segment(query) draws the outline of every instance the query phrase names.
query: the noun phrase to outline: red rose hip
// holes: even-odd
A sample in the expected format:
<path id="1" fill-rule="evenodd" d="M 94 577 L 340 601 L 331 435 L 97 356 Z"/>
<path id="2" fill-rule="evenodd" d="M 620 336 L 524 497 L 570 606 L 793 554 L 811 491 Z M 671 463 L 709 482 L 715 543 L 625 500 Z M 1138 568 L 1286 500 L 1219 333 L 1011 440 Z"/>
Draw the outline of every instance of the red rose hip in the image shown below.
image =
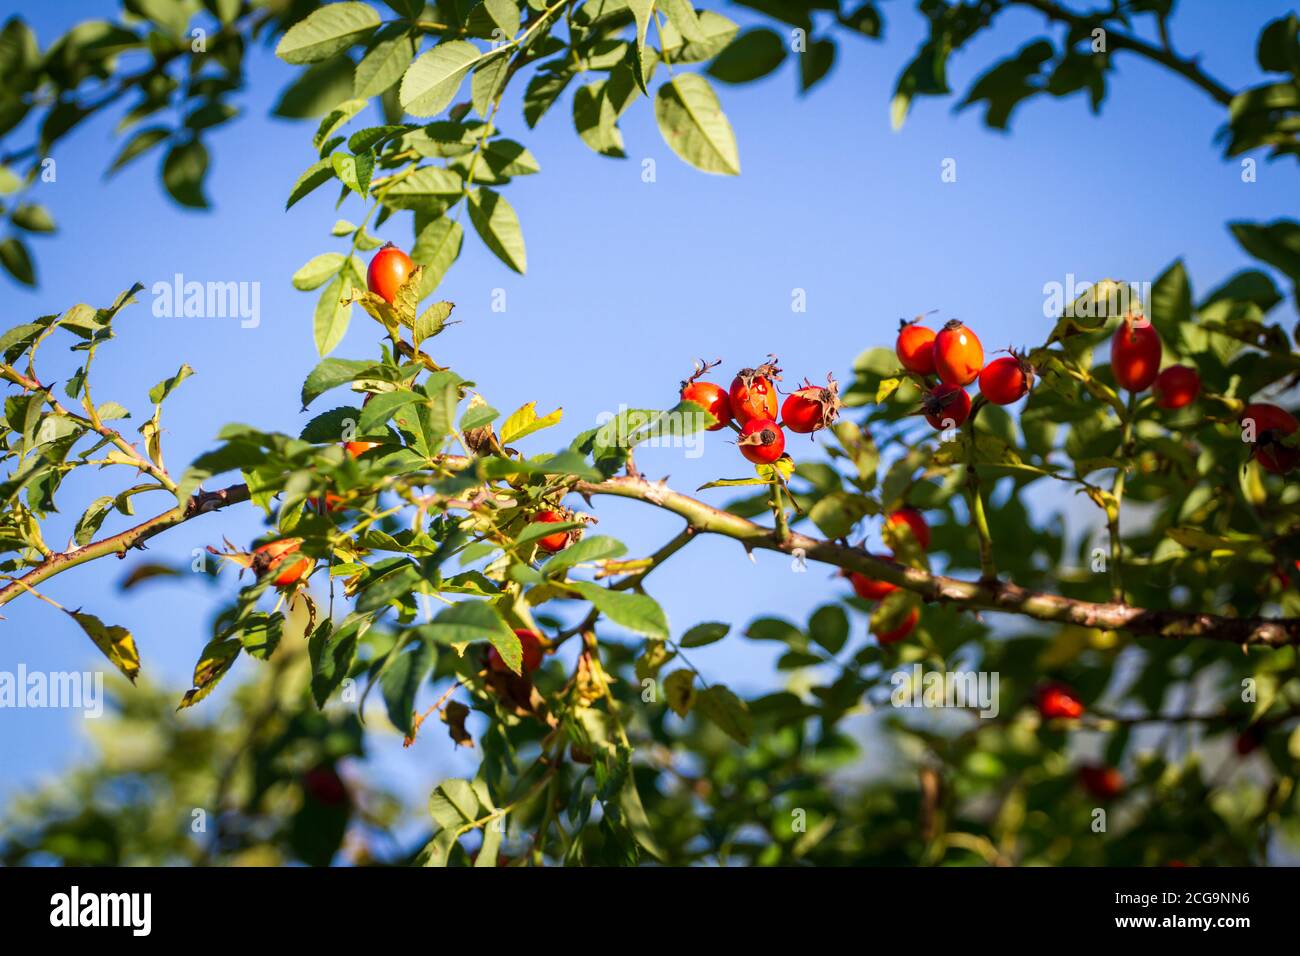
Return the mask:
<path id="1" fill-rule="evenodd" d="M 367 270 L 367 285 L 369 290 L 392 304 L 398 291 L 415 267 L 413 262 L 407 254 L 389 242 L 379 250 L 372 259 Z"/>
<path id="2" fill-rule="evenodd" d="M 978 377 L 983 366 L 984 352 L 978 337 L 959 320 L 952 319 L 936 335 L 933 348 L 934 366 L 942 382 L 949 385 L 962 386 L 968 385 Z"/>
<path id="3" fill-rule="evenodd" d="M 1200 388 L 1200 377 L 1194 369 L 1181 365 L 1174 365 L 1166 368 L 1158 374 L 1153 386 L 1153 393 L 1159 407 L 1170 410 L 1175 410 L 1186 406 L 1197 398 Z"/>
<path id="4" fill-rule="evenodd" d="M 895 352 L 901 364 L 909 371 L 922 375 L 931 375 L 935 373 L 934 344 L 936 333 L 931 329 L 914 322 L 903 322 L 896 340 Z"/>
<path id="5" fill-rule="evenodd" d="M 1111 340 L 1112 371 L 1119 386 L 1130 392 L 1139 392 L 1151 387 L 1159 372 L 1162 352 L 1162 345 L 1154 328 L 1149 321 L 1126 317 Z"/>
<path id="6" fill-rule="evenodd" d="M 1031 389 L 1033 372 L 1026 362 L 1016 354 L 992 360 L 979 374 L 979 386 L 981 394 L 990 402 L 999 405 L 1009 405 L 1023 397 Z"/>
<path id="7" fill-rule="evenodd" d="M 784 451 L 785 439 L 781 428 L 771 419 L 751 419 L 743 425 L 738 445 L 743 456 L 748 460 L 757 464 L 771 464 L 781 457 Z"/>
<path id="8" fill-rule="evenodd" d="M 948 428 L 958 428 L 967 421 L 971 410 L 971 399 L 963 388 L 955 385 L 939 384 L 926 395 L 922 403 L 922 410 L 928 422 L 936 429 L 942 431 Z"/>

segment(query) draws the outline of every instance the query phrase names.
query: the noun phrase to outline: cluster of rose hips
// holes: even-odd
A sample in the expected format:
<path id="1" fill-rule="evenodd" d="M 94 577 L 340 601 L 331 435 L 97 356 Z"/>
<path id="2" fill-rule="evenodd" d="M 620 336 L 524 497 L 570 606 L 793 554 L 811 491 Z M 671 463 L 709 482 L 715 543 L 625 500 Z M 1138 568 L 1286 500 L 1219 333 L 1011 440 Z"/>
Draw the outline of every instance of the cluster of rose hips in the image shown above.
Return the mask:
<path id="1" fill-rule="evenodd" d="M 895 346 L 895 353 L 906 370 L 922 377 L 928 390 L 923 400 L 922 410 L 931 425 L 940 430 L 958 427 L 965 423 L 971 412 L 971 400 L 965 388 L 978 379 L 980 391 L 987 401 L 1001 405 L 1012 404 L 1028 393 L 1033 383 L 1033 369 L 1024 357 L 1014 352 L 985 364 L 983 347 L 975 332 L 956 319 L 951 320 L 938 332 L 920 324 L 919 319 L 901 323 Z M 929 376 L 938 376 L 938 384 L 930 384 Z"/>
<path id="2" fill-rule="evenodd" d="M 742 369 L 734 378 L 729 390 L 699 378 L 721 362 L 698 363 L 695 373 L 681 384 L 680 398 L 705 408 L 717 421 L 706 430 L 716 431 L 726 427 L 732 427 L 740 436 L 737 444 L 743 456 L 755 464 L 772 464 L 783 456 L 785 448 L 784 428 L 799 434 L 811 434 L 834 423 L 839 411 L 838 385 L 829 373 L 826 386 L 815 386 L 805 378 L 804 385 L 787 395 L 780 407 L 780 417 L 778 422 L 778 392 L 775 382 L 780 380 L 780 371 L 773 360 L 753 368 Z"/>
<path id="3" fill-rule="evenodd" d="M 1111 340 L 1112 370 L 1118 385 L 1134 394 L 1152 388 L 1157 406 L 1174 411 L 1189 404 L 1198 396 L 1201 385 L 1198 373 L 1188 366 L 1172 365 L 1161 370 L 1162 344 L 1156 331 L 1149 321 L 1136 319 L 1127 316 Z M 1300 450 L 1282 444 L 1281 439 L 1297 431 L 1300 422 L 1283 408 L 1269 403 L 1250 403 L 1245 406 L 1239 417 L 1240 422 L 1253 422 L 1257 436 L 1251 454 L 1263 469 L 1278 474 L 1286 473 L 1300 464 Z"/>
<path id="4" fill-rule="evenodd" d="M 904 507 L 888 515 L 887 523 L 909 533 L 923 550 L 928 550 L 931 540 L 930 529 L 922 514 L 916 508 Z M 868 577 L 858 572 L 850 572 L 848 576 L 855 593 L 865 601 L 880 601 L 899 588 L 894 584 Z M 903 622 L 888 631 L 873 631 L 881 646 L 901 641 L 913 631 L 920 618 L 919 609 L 913 608 Z M 893 558 L 887 554 L 884 558 Z"/>

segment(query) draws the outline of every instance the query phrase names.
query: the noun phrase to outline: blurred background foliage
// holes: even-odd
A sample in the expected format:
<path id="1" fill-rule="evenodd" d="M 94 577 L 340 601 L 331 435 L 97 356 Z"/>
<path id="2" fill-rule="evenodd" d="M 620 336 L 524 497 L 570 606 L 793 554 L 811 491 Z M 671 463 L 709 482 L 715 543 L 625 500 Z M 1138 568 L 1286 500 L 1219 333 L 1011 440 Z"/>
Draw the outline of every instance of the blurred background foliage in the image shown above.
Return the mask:
<path id="1" fill-rule="evenodd" d="M 114 686 L 112 716 L 92 726 L 96 751 L 76 771 L 7 807 L 0 828 L 0 859 L 9 864 L 551 863 L 888 864 L 1200 865 L 1293 862 L 1300 853 L 1300 684 L 1294 646 L 1244 651 L 1219 642 L 1136 640 L 1122 633 L 1001 618 L 996 638 L 988 621 L 947 606 L 927 607 L 914 639 L 889 647 L 851 641 L 852 622 L 872 608 L 851 596 L 800 621 L 760 616 L 728 639 L 779 642 L 787 689 L 732 706 L 720 693 L 684 722 L 641 699 L 642 680 L 690 669 L 688 642 L 599 643 L 608 686 L 562 726 L 558 764 L 551 734 L 485 687 L 418 729 L 481 749 L 486 780 L 443 783 L 425 813 L 371 788 L 355 769 L 366 743 L 354 696 L 316 707 L 305 625 L 272 647 L 255 675 L 178 720 L 174 689 Z M 1158 279 L 1146 307 L 1171 357 L 1195 366 L 1219 406 L 1170 413 L 1139 404 L 1133 472 L 1127 487 L 1127 594 L 1134 605 L 1299 616 L 1297 486 L 1247 465 L 1230 406 L 1268 388 L 1289 395 L 1299 368 L 1287 331 L 1271 315 L 1300 282 L 1300 224 L 1233 222 L 1233 234 L 1261 266 L 1224 278 L 1199 298 L 1179 260 Z M 0 261 L 15 282 L 38 281 L 30 240 L 57 228 L 26 192 L 65 136 L 96 110 L 128 104 L 110 171 L 149 154 L 159 158 L 161 185 L 179 205 L 205 208 L 206 132 L 236 119 L 246 46 L 276 43 L 322 5 L 312 1 L 126 0 L 118 18 L 84 23 L 42 50 L 18 16 L 0 31 L 0 184 L 7 226 Z M 1142 0 L 1084 13 L 1048 0 L 919 1 L 930 32 L 892 93 L 895 126 L 925 97 L 949 96 L 946 61 L 1012 7 L 1040 13 L 1049 33 L 996 61 L 955 101 L 1000 130 L 1028 98 L 1080 94 L 1102 107 L 1116 55 L 1142 56 L 1184 77 L 1222 107 L 1224 156 L 1265 149 L 1273 159 L 1298 153 L 1300 49 L 1294 15 L 1266 24 L 1259 37 L 1257 64 L 1274 78 L 1253 89 L 1229 90 L 1171 44 L 1172 0 Z M 1033 523 L 1022 494 L 1031 482 L 1064 481 L 1083 495 L 1124 450 L 1107 406 L 1078 381 L 1049 374 L 1019 417 L 986 406 L 979 421 L 990 528 L 1001 573 L 1021 585 L 1104 602 L 1111 585 L 1089 569 L 1096 541 L 1084 537 L 1071 554 L 1061 522 Z M 803 509 L 857 495 L 925 510 L 947 572 L 978 570 L 979 541 L 962 497 L 962 469 L 925 444 L 914 387 L 899 379 L 891 349 L 872 349 L 857 360 L 832 465 L 800 461 L 790 487 Z M 501 4 L 388 2 L 395 21 L 303 66 L 275 109 L 283 117 L 319 117 L 358 97 L 378 96 L 392 124 L 404 116 L 397 81 L 425 39 L 486 38 L 509 12 Z M 564 12 L 572 19 L 521 65 L 530 87 L 529 127 L 578 72 L 602 74 L 574 128 L 595 151 L 618 158 L 619 72 L 646 69 L 635 28 L 641 4 L 589 1 Z M 764 23 L 703 38 L 690 61 L 719 84 L 758 80 L 787 58 L 791 27 L 806 32 L 798 82 L 814 88 L 850 38 L 882 39 L 885 21 L 879 6 L 760 1 L 741 5 Z M 996 718 L 890 708 L 891 674 L 912 665 L 999 674 L 1001 711 Z M 1081 721 L 1044 721 L 1032 701 L 1046 679 L 1069 683 L 1089 707 Z M 1115 387 L 1107 365 L 1092 363 L 1116 316 L 1104 316 L 1061 346 L 1105 388 Z M 378 626 L 364 633 L 348 672 L 358 683 L 377 674 L 399 635 Z M 571 689 L 570 664 L 552 659 L 533 678 L 543 699 Z M 435 652 L 429 680 L 444 687 L 464 676 L 459 660 Z M 429 148 L 469 186 L 484 182 L 451 151 Z M 330 162 L 319 179 L 356 190 L 356 169 Z M 685 52 L 688 43 L 669 29 L 653 56 Z M 513 3 L 516 29 L 552 8 Z M 447 211 L 416 209 L 417 237 Z M 737 514 L 764 512 L 763 496 L 733 502 Z M 823 506 L 818 524 L 829 538 L 841 517 Z M 1098 783 L 1100 767 L 1120 767 L 1120 785 Z M 533 169 L 490 170 L 494 186 Z M 667 2 L 668 26 L 690 18 Z M 194 48 L 193 23 L 204 26 L 203 50 Z M 363 228 L 352 233 L 354 250 L 368 248 Z M 884 749 L 864 753 L 868 730 Z M 333 142 L 328 119 L 316 147 Z"/>

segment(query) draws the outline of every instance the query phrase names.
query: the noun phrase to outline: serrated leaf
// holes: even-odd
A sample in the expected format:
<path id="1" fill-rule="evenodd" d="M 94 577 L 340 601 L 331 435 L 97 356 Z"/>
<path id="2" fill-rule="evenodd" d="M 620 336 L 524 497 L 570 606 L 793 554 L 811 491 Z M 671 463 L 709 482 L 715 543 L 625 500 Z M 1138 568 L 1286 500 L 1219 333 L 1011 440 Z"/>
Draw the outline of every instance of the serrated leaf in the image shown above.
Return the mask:
<path id="1" fill-rule="evenodd" d="M 389 719 L 396 728 L 409 737 L 413 730 L 414 702 L 419 689 L 432 669 L 436 658 L 436 650 L 432 644 L 421 641 L 413 641 L 398 651 L 397 656 L 387 663 L 379 680 Z"/>
<path id="2" fill-rule="evenodd" d="M 395 38 L 379 41 L 358 63 L 354 77 L 354 97 L 365 99 L 382 94 L 399 81 L 415 56 L 418 46 L 417 39 L 403 33 Z"/>
<path id="3" fill-rule="evenodd" d="M 300 291 L 308 291 L 318 288 L 335 276 L 346 262 L 345 256 L 337 252 L 327 252 L 314 257 L 296 271 L 291 280 L 294 287 Z"/>
<path id="4" fill-rule="evenodd" d="M 508 202 L 497 193 L 487 188 L 479 188 L 469 192 L 468 207 L 471 222 L 479 236 L 493 253 L 510 268 L 521 274 L 526 273 L 526 251 L 520 223 L 515 212 Z"/>
<path id="5" fill-rule="evenodd" d="M 539 418 L 535 411 L 536 402 L 529 402 L 510 415 L 501 427 L 501 440 L 504 445 L 559 423 L 562 417 L 562 408 L 558 408 L 544 417 Z"/>
<path id="6" fill-rule="evenodd" d="M 705 172 L 716 174 L 740 175 L 740 164 L 734 133 L 710 85 L 701 75 L 682 72 L 660 87 L 655 98 L 655 114 L 661 134 L 672 150 L 687 163 Z"/>
<path id="7" fill-rule="evenodd" d="M 372 619 L 366 615 L 349 614 L 336 629 L 332 620 L 326 619 L 316 628 L 308 643 L 309 655 L 312 667 L 311 689 L 313 698 L 319 708 L 323 708 L 327 700 L 349 674 L 357 653 L 358 642 L 370 625 Z"/>
<path id="8" fill-rule="evenodd" d="M 191 689 L 184 694 L 178 709 L 184 709 L 194 705 L 206 697 L 229 670 L 243 649 L 239 639 L 223 638 L 210 641 L 201 653 L 193 674 Z"/>
<path id="9" fill-rule="evenodd" d="M 592 603 L 594 607 L 613 622 L 634 632 L 656 639 L 666 640 L 669 635 L 668 622 L 660 605 L 647 595 L 610 590 L 590 582 L 578 581 L 568 585 Z"/>
<path id="10" fill-rule="evenodd" d="M 441 113 L 453 100 L 465 76 L 485 55 L 475 45 L 463 40 L 443 41 L 415 60 L 406 71 L 401 83 L 398 100 L 404 110 L 414 116 L 429 117 Z"/>
<path id="11" fill-rule="evenodd" d="M 276 55 L 290 64 L 306 64 L 326 60 L 362 39 L 382 23 L 378 14 L 368 3 L 348 2 L 331 3 L 317 9 L 287 31 L 276 47 Z"/>
<path id="12" fill-rule="evenodd" d="M 336 177 L 332 161 L 329 157 L 320 160 L 310 166 L 299 178 L 291 190 L 290 195 L 286 203 L 286 210 L 290 208 L 301 199 L 325 182 Z"/>
<path id="13" fill-rule="evenodd" d="M 305 409 L 313 400 L 332 388 L 352 382 L 364 372 L 374 368 L 374 364 L 369 361 L 337 359 L 324 359 L 313 369 L 304 382 L 301 393 L 302 404 Z"/>

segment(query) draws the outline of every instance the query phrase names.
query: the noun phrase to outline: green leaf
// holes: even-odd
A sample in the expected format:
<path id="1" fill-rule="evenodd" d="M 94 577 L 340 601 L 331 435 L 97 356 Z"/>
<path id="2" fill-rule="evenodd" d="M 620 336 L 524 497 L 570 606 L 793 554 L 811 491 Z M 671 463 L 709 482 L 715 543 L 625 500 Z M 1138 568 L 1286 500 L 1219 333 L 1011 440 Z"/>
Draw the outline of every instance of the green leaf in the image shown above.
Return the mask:
<path id="1" fill-rule="evenodd" d="M 171 130 L 165 127 L 148 127 L 138 131 L 130 138 L 119 152 L 105 174 L 111 176 L 134 159 L 142 155 L 150 149 L 169 138 L 171 134 Z"/>
<path id="2" fill-rule="evenodd" d="M 663 58 L 673 64 L 702 62 L 713 58 L 723 51 L 735 36 L 738 30 L 737 24 L 726 17 L 708 10 L 698 13 L 692 35 L 686 35 L 680 29 L 680 19 L 669 23 L 663 31 Z M 669 3 L 679 4 L 683 11 L 690 8 L 689 0 L 668 0 Z"/>
<path id="3" fill-rule="evenodd" d="M 335 170 L 331 159 L 325 158 L 318 161 L 308 168 L 299 178 L 292 189 L 286 205 L 287 210 L 323 183 L 335 177 Z"/>
<path id="4" fill-rule="evenodd" d="M 471 784 L 464 779 L 449 779 L 441 783 L 430 796 L 430 813 L 435 822 L 443 828 L 454 832 L 475 821 L 478 817 L 480 809 L 480 802 Z"/>
<path id="5" fill-rule="evenodd" d="M 355 156 L 339 152 L 334 153 L 331 158 L 335 173 L 341 182 L 349 189 L 364 199 L 367 197 L 374 165 L 374 155 L 367 151 Z"/>
<path id="6" fill-rule="evenodd" d="M 647 35 L 655 4 L 654 0 L 627 0 L 627 5 L 632 11 L 636 23 L 635 38 L 635 79 L 642 92 L 648 94 L 648 85 L 657 56 L 647 43 Z"/>
<path id="7" fill-rule="evenodd" d="M 550 574 L 570 568 L 578 564 L 619 557 L 625 554 L 627 549 L 623 543 L 611 537 L 605 536 L 590 536 L 582 539 L 548 559 L 544 566 L 544 572 Z"/>
<path id="8" fill-rule="evenodd" d="M 808 515 L 825 537 L 834 539 L 848 536 L 856 524 L 864 517 L 879 513 L 879 508 L 873 500 L 865 496 L 842 491 L 833 491 L 818 499 L 810 511 Z"/>
<path id="9" fill-rule="evenodd" d="M 465 76 L 485 55 L 475 45 L 463 40 L 453 40 L 442 42 L 415 60 L 406 71 L 400 86 L 399 101 L 404 110 L 414 116 L 427 117 L 438 115 L 452 102 Z"/>
<path id="10" fill-rule="evenodd" d="M 380 41 L 358 63 L 354 78 L 354 97 L 365 99 L 382 94 L 400 80 L 418 50 L 418 40 L 409 35 L 403 34 L 393 38 Z"/>
<path id="11" fill-rule="evenodd" d="M 380 16 L 371 6 L 360 2 L 329 3 L 319 8 L 289 29 L 276 47 L 276 55 L 290 64 L 306 64 L 325 60 L 350 47 L 380 25 Z"/>
<path id="12" fill-rule="evenodd" d="M 43 205 L 31 203 L 25 203 L 16 207 L 13 211 L 10 218 L 13 225 L 28 232 L 41 233 L 52 233 L 56 231 L 56 225 L 51 215 Z"/>
<path id="13" fill-rule="evenodd" d="M 185 207 L 207 209 L 209 204 L 202 190 L 203 180 L 207 172 L 209 160 L 206 149 L 198 139 L 172 146 L 164 161 L 162 176 L 163 182 L 168 192 L 176 202 Z"/>
<path id="14" fill-rule="evenodd" d="M 22 283 L 33 287 L 36 283 L 33 264 L 26 246 L 23 241 L 15 237 L 9 237 L 0 242 L 0 262 L 13 278 Z"/>
<path id="15" fill-rule="evenodd" d="M 627 592 L 613 591 L 590 582 L 571 582 L 569 586 L 591 602 L 594 607 L 613 622 L 634 632 L 656 639 L 666 640 L 669 636 L 667 619 L 660 605 L 647 595 Z"/>
<path id="16" fill-rule="evenodd" d="M 459 428 L 462 432 L 469 431 L 488 425 L 497 419 L 500 414 L 498 410 L 486 404 L 476 405 L 471 404 L 460 420 Z"/>
<path id="17" fill-rule="evenodd" d="M 683 160 L 701 170 L 713 174 L 739 175 L 740 165 L 734 134 L 711 87 L 703 77 L 696 74 L 685 73 L 662 85 L 656 95 L 655 112 L 661 134 L 671 149 Z"/>
<path id="18" fill-rule="evenodd" d="M 526 251 L 520 224 L 512 207 L 498 193 L 486 188 L 472 190 L 468 197 L 468 208 L 471 221 L 476 231 L 491 251 L 510 268 L 521 274 L 526 273 Z"/>
<path id="19" fill-rule="evenodd" d="M 417 640 L 409 643 L 386 666 L 380 678 L 380 684 L 389 719 L 398 730 L 408 736 L 413 732 L 414 702 L 419 689 L 431 671 L 436 659 L 436 649 L 432 644 Z"/>
<path id="20" fill-rule="evenodd" d="M 320 355 L 325 356 L 338 345 L 347 330 L 351 315 L 351 289 L 360 284 L 346 269 L 332 279 L 318 299 L 314 317 L 314 340 Z"/>
<path id="21" fill-rule="evenodd" d="M 302 387 L 301 397 L 304 409 L 316 398 L 328 390 L 353 381 L 374 367 L 373 363 L 359 360 L 324 359 L 309 374 Z"/>
<path id="22" fill-rule="evenodd" d="M 706 71 L 713 77 L 727 83 L 740 84 L 754 81 L 770 73 L 779 67 L 786 56 L 787 48 L 781 36 L 768 28 L 755 28 L 735 37 L 717 56 Z"/>
<path id="23" fill-rule="evenodd" d="M 574 75 L 563 65 L 554 69 L 544 69 L 535 74 L 528 83 L 524 97 L 524 112 L 525 120 L 529 128 L 534 128 L 539 120 L 561 95 Z"/>
<path id="24" fill-rule="evenodd" d="M 724 685 L 715 684 L 699 693 L 695 703 L 695 711 L 704 716 L 716 725 L 740 744 L 746 746 L 750 743 L 753 726 L 753 719 L 745 702 L 738 697 Z"/>
<path id="25" fill-rule="evenodd" d="M 493 103 L 500 94 L 507 79 L 511 61 L 509 56 L 503 54 L 487 58 L 475 68 L 471 83 L 471 102 L 474 110 L 485 119 L 489 116 Z"/>
<path id="26" fill-rule="evenodd" d="M 678 643 L 681 648 L 692 648 L 706 646 L 717 642 L 724 638 L 730 631 L 730 625 L 719 622 L 709 622 L 697 625 L 688 630 Z"/>
<path id="27" fill-rule="evenodd" d="M 329 59 L 311 66 L 302 71 L 296 80 L 284 89 L 273 110 L 273 115 L 296 119 L 314 118 L 324 116 L 344 101 L 352 98 L 354 65 L 349 58 L 343 56 Z"/>
<path id="28" fill-rule="evenodd" d="M 1192 293 L 1184 265 L 1181 259 L 1174 262 L 1155 282 L 1152 287 L 1149 319 L 1165 344 L 1179 341 L 1178 326 L 1192 321 Z"/>
<path id="29" fill-rule="evenodd" d="M 423 267 L 420 295 L 421 299 L 432 293 L 441 282 L 447 271 L 459 256 L 463 240 L 463 231 L 459 222 L 445 217 L 440 217 L 433 220 L 421 230 L 410 253 L 412 260 Z"/>
<path id="30" fill-rule="evenodd" d="M 424 638 L 442 644 L 464 644 L 483 641 L 488 641 L 495 647 L 505 663 L 517 674 L 521 673 L 522 661 L 522 649 L 519 639 L 507 625 L 490 602 L 476 600 L 464 600 L 444 609 L 430 623 L 417 628 Z"/>
<path id="31" fill-rule="evenodd" d="M 505 40 L 512 39 L 519 30 L 520 26 L 520 12 L 515 0 L 484 0 L 484 7 L 494 23 L 500 28 Z"/>
<path id="32" fill-rule="evenodd" d="M 808 633 L 811 638 L 833 655 L 838 653 L 846 643 L 849 633 L 849 623 L 847 615 L 843 607 L 836 603 L 819 607 L 810 618 Z"/>
<path id="33" fill-rule="evenodd" d="M 176 374 L 160 382 L 151 389 L 148 394 L 150 402 L 156 405 L 162 403 L 180 383 L 195 373 L 188 363 L 183 363 Z"/>
<path id="34" fill-rule="evenodd" d="M 499 177 L 510 177 L 540 173 L 540 164 L 529 150 L 518 142 L 507 139 L 493 139 L 484 145 L 481 156 L 483 162 Z"/>
<path id="35" fill-rule="evenodd" d="M 357 428 L 360 435 L 375 434 L 393 415 L 397 410 L 409 404 L 422 400 L 422 395 L 407 389 L 403 389 L 377 394 L 366 403 L 362 409 Z"/>
<path id="36" fill-rule="evenodd" d="M 415 208 L 458 197 L 463 193 L 464 182 L 459 175 L 443 167 L 428 166 L 420 169 L 389 186 L 382 185 L 384 204 L 397 209 Z"/>
<path id="37" fill-rule="evenodd" d="M 356 656 L 359 641 L 369 627 L 372 619 L 369 615 L 349 614 L 335 629 L 333 620 L 327 618 L 318 625 L 310 638 L 308 647 L 312 670 L 311 689 L 313 698 L 319 708 L 323 708 L 327 700 L 349 674 Z"/>
<path id="38" fill-rule="evenodd" d="M 619 158 L 626 158 L 622 135 L 616 124 L 617 116 L 616 110 L 604 93 L 608 81 L 600 80 L 576 89 L 573 102 L 573 120 L 580 137 L 585 144 L 598 154 Z"/>
<path id="39" fill-rule="evenodd" d="M 317 288 L 335 276 L 346 262 L 344 255 L 337 252 L 328 252 L 316 256 L 294 273 L 292 280 L 293 288 L 303 291 L 309 291 Z"/>
<path id="40" fill-rule="evenodd" d="M 312 140 L 314 148 L 320 150 L 347 122 L 368 105 L 368 101 L 363 98 L 352 98 L 340 104 L 329 112 L 321 121 Z"/>
<path id="41" fill-rule="evenodd" d="M 79 546 L 84 546 L 90 542 L 99 529 L 107 515 L 113 508 L 114 502 L 113 496 L 104 496 L 94 500 L 78 521 L 74 529 L 74 541 Z"/>

